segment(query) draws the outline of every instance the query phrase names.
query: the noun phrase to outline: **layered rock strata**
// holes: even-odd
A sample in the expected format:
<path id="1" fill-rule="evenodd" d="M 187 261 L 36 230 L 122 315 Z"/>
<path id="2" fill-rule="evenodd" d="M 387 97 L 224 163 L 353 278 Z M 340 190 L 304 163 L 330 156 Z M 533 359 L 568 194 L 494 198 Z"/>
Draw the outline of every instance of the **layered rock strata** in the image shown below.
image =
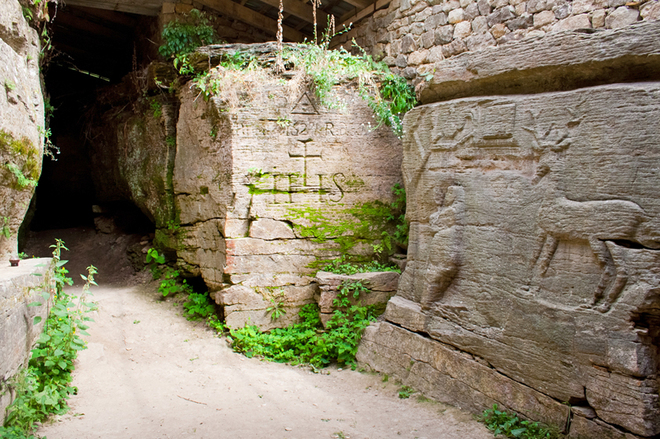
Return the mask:
<path id="1" fill-rule="evenodd" d="M 212 73 L 214 83 L 226 86 L 223 93 L 213 91 L 206 96 L 192 82 L 183 86 L 175 103 L 153 97 L 139 105 L 115 104 L 124 111 L 109 110 L 103 117 L 107 129 L 93 147 L 93 162 L 108 171 L 94 177 L 101 202 L 129 198 L 156 224 L 156 245 L 169 249 L 183 269 L 191 276 L 201 276 L 218 304 L 223 307 L 226 321 L 232 328 L 254 323 L 265 329 L 296 321 L 299 308 L 314 301 L 317 288 L 313 275 L 323 263 L 345 252 L 369 256 L 381 236 L 384 216 L 373 218 L 393 201 L 392 187 L 401 181 L 402 142 L 385 125 L 376 128 L 372 111 L 360 96 L 356 83 L 344 83 L 333 88 L 330 99 L 338 105 L 332 109 L 320 104 L 312 88 L 291 71 L 274 76 L 268 66 L 275 62 L 275 43 L 252 45 L 219 45 L 200 49 L 205 66 L 220 62 L 224 55 L 252 55 L 264 69 Z M 275 305 L 288 311 L 274 322 L 268 310 Z M 337 236 L 344 236 L 343 244 L 332 242 Z M 115 89 L 116 96 L 120 96 L 123 89 Z"/>
<path id="2" fill-rule="evenodd" d="M 403 166 L 411 230 L 408 263 L 400 281 L 397 295 L 389 301 L 384 321 L 366 329 L 357 359 L 373 368 L 397 376 L 406 383 L 438 399 L 479 412 L 496 404 L 526 417 L 554 424 L 574 437 L 603 438 L 654 437 L 660 433 L 660 403 L 658 373 L 660 366 L 660 198 L 657 193 L 660 156 L 660 81 L 579 88 L 573 91 L 518 95 L 470 97 L 422 105 L 406 115 Z M 513 62 L 527 45 L 523 42 L 497 52 L 498 68 L 515 70 Z M 467 84 L 476 73 L 466 70 L 452 76 L 471 95 L 481 95 L 479 86 Z M 571 69 L 558 62 L 540 91 L 566 73 L 569 82 Z M 584 64 L 606 58 L 595 43 L 585 54 Z M 483 58 L 484 52 L 462 55 L 465 66 Z M 436 67 L 460 70 L 451 59 Z M 428 86 L 440 91 L 442 73 Z M 502 89 L 507 89 L 510 75 L 501 74 Z M 630 59 L 633 55 L 614 51 L 614 58 Z"/>
<path id="3" fill-rule="evenodd" d="M 319 291 L 316 301 L 319 305 L 321 322 L 325 325 L 332 317 L 335 310 L 341 309 L 336 302 L 337 297 L 345 295 L 351 305 L 367 306 L 372 305 L 385 305 L 396 292 L 400 274 L 395 272 L 379 272 L 359 273 L 351 275 L 343 275 L 323 271 L 319 271 L 315 276 L 315 280 L 318 285 Z M 346 293 L 342 294 L 341 289 L 347 289 Z M 364 290 L 355 287 L 357 286 L 366 288 Z"/>
<path id="4" fill-rule="evenodd" d="M 40 292 L 45 291 L 49 292 L 49 287 L 37 288 L 44 285 L 48 285 L 50 259 L 46 258 L 22 260 L 18 267 L 10 267 L 8 262 L 3 262 L 0 268 L 0 344 L 2 351 L 0 358 L 0 421 L 4 420 L 5 408 L 13 401 L 13 395 L 7 384 L 20 368 L 26 366 L 34 342 L 41 333 L 47 316 L 48 307 L 45 303 L 41 306 L 27 306 L 34 302 L 45 302 Z M 37 316 L 42 318 L 40 323 L 34 324 L 34 320 Z"/>
<path id="5" fill-rule="evenodd" d="M 37 31 L 31 28 L 23 16 L 21 4 L 15 0 L 0 0 L 0 201 L 0 260 L 7 261 L 9 255 L 16 255 L 18 231 L 27 211 L 40 174 L 43 154 L 44 107 L 39 66 L 40 52 L 40 44 Z"/>

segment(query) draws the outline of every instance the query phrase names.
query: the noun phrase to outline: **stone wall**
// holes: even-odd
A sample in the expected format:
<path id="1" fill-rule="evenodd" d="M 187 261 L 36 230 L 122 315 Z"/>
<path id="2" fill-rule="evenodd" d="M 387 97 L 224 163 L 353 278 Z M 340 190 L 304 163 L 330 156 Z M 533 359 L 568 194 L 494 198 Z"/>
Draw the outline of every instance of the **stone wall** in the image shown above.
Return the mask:
<path id="1" fill-rule="evenodd" d="M 281 76 L 258 70 L 218 72 L 213 80 L 228 85 L 224 92 L 206 98 L 192 83 L 182 85 L 171 110 L 162 107 L 162 115 L 155 118 L 149 103 L 159 99 L 156 95 L 145 102 L 131 104 L 122 100 L 122 86 L 113 89 L 118 99 L 115 107 L 126 109 L 120 114 L 111 108 L 102 118 L 105 133 L 92 147 L 95 166 L 105 171 L 94 175 L 100 198 L 106 201 L 119 198 L 131 200 L 155 221 L 157 246 L 167 248 L 188 276 L 201 276 L 218 304 L 223 307 L 226 321 L 233 328 L 255 323 L 263 328 L 283 326 L 297 319 L 300 307 L 313 301 L 318 288 L 313 278 L 320 265 L 341 254 L 340 245 L 331 240 L 342 234 L 352 243 L 343 250 L 362 256 L 374 254 L 371 244 L 379 242 L 383 229 L 368 211 L 394 202 L 393 186 L 401 181 L 402 143 L 387 126 L 373 127 L 374 115 L 352 82 L 334 87 L 331 98 L 339 104 L 331 109 L 319 103 L 313 91 L 298 77 L 287 72 Z M 271 63 L 276 45 L 272 44 L 211 46 L 211 59 L 218 59 L 222 50 L 253 50 L 265 64 Z M 287 314 L 273 323 L 268 308 L 281 303 Z M 359 221 L 374 221 L 362 230 L 355 229 Z"/>
<path id="2" fill-rule="evenodd" d="M 174 174 L 174 187 L 183 236 L 182 247 L 178 252 L 184 266 L 197 267 L 214 295 L 216 302 L 224 307 L 226 322 L 233 327 L 241 327 L 247 323 L 266 328 L 285 325 L 297 319 L 297 312 L 302 305 L 313 302 L 317 287 L 313 280 L 318 260 L 337 257 L 340 253 L 337 243 L 314 238 L 333 238 L 346 232 L 332 232 L 332 228 L 344 221 L 355 221 L 352 210 L 373 201 L 392 202 L 392 186 L 400 181 L 401 143 L 387 126 L 372 130 L 373 113 L 360 97 L 354 85 L 346 84 L 336 87 L 333 93 L 342 105 L 333 110 L 321 105 L 308 87 L 290 87 L 289 81 L 272 78 L 234 79 L 243 84 L 238 105 L 233 107 L 225 97 L 216 96 L 207 103 L 193 90 L 183 92 L 177 134 L 177 153 Z M 280 301 L 288 313 L 273 323 L 266 310 Z M 350 250 L 358 253 L 373 252 L 367 243 Z"/>
<path id="3" fill-rule="evenodd" d="M 623 0 L 420 0 L 393 0 L 386 9 L 380 10 L 358 24 L 355 29 L 339 37 L 333 44 L 342 44 L 349 50 L 353 37 L 358 44 L 407 78 L 414 79 L 416 85 L 437 69 L 434 63 L 468 51 L 475 51 L 523 39 L 537 38 L 556 31 L 581 29 L 584 33 L 602 29 L 617 29 L 642 21 L 660 20 L 660 2 L 653 0 L 630 2 Z"/>
<path id="4" fill-rule="evenodd" d="M 8 262 L 2 261 L 0 265 L 0 345 L 2 349 L 0 357 L 0 422 L 4 421 L 5 409 L 13 400 L 13 394 L 7 384 L 20 368 L 26 366 L 33 344 L 43 329 L 48 309 L 47 305 L 28 307 L 31 302 L 45 302 L 40 294 L 42 290 L 33 290 L 44 282 L 48 283 L 50 258 L 22 260 L 18 267 L 10 267 Z M 35 316 L 40 316 L 43 320 L 34 326 L 34 320 Z"/>
<path id="5" fill-rule="evenodd" d="M 367 329 L 358 353 L 359 362 L 397 377 L 434 398 L 478 412 L 495 405 L 563 428 L 571 437 L 600 438 L 656 437 L 660 432 L 660 271 L 660 198 L 657 193 L 660 156 L 660 71 L 659 22 L 652 22 L 590 34 L 566 31 L 468 53 L 436 64 L 438 72 L 418 89 L 424 104 L 406 114 L 403 167 L 411 230 L 407 265 L 396 296 L 389 301 L 384 321 Z M 626 82 L 585 88 L 588 83 Z M 640 68 L 647 82 L 634 82 Z"/>
<path id="6" fill-rule="evenodd" d="M 44 127 L 44 107 L 39 66 L 40 54 L 40 44 L 37 31 L 31 28 L 23 16 L 21 4 L 16 0 L 0 0 L 0 201 L 0 260 L 6 261 L 8 255 L 17 253 L 17 241 L 18 231 L 28 209 L 41 169 L 43 150 L 42 131 Z M 21 180 L 21 176 L 30 180 Z"/>

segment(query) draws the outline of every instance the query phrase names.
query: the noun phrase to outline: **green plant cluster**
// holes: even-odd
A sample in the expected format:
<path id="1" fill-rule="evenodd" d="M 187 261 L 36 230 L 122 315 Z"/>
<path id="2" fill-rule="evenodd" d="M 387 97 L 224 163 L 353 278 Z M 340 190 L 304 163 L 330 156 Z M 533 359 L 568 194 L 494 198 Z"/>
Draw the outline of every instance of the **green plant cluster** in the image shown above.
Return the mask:
<path id="1" fill-rule="evenodd" d="M 557 439 L 562 437 L 558 432 L 556 428 L 552 428 L 536 422 L 519 419 L 517 415 L 498 409 L 497 403 L 492 408 L 487 410 L 479 417 L 479 421 L 485 424 L 488 429 L 492 431 L 495 436 L 501 435 L 507 438 L 520 439 Z"/>
<path id="2" fill-rule="evenodd" d="M 326 242 L 331 240 L 339 244 L 339 250 L 344 255 L 348 255 L 355 246 L 361 243 L 371 245 L 377 257 L 383 261 L 399 247 L 407 248 L 408 238 L 408 227 L 405 217 L 405 190 L 398 184 L 393 187 L 393 192 L 398 196 L 393 203 L 384 203 L 378 200 L 364 203 L 359 203 L 347 208 L 341 206 L 316 208 L 288 208 L 287 217 L 292 220 L 305 219 L 310 225 L 301 225 L 299 221 L 295 221 L 296 232 L 303 237 L 310 238 L 315 242 Z M 322 261 L 316 266 L 321 267 L 338 268 L 348 262 L 365 262 L 356 260 L 357 256 L 345 257 L 339 261 Z M 378 271 L 366 269 L 364 271 Z"/>
<path id="3" fill-rule="evenodd" d="M 285 62 L 302 66 L 312 81 L 315 93 L 322 105 L 331 108 L 337 108 L 342 106 L 342 102 L 333 97 L 332 89 L 341 82 L 358 81 L 359 93 L 373 111 L 377 122 L 376 128 L 383 124 L 390 126 L 396 135 L 401 137 L 403 133 L 402 118 L 405 113 L 414 107 L 417 102 L 413 87 L 403 78 L 392 73 L 384 63 L 374 61 L 372 57 L 364 52 L 359 46 L 355 45 L 361 51 L 361 55 L 355 55 L 342 48 L 335 50 L 328 50 L 328 44 L 319 45 L 308 43 L 300 45 L 300 49 L 293 50 L 285 49 L 283 55 Z"/>
<path id="4" fill-rule="evenodd" d="M 208 292 L 198 293 L 193 290 L 192 286 L 188 284 L 186 280 L 180 278 L 180 271 L 166 265 L 166 257 L 154 248 L 149 249 L 145 260 L 154 280 L 161 279 L 158 290 L 164 297 L 171 296 L 181 293 L 187 296 L 187 300 L 183 303 L 184 313 L 187 319 L 193 321 L 203 319 L 209 319 L 209 325 L 213 327 L 218 325 L 217 316 L 215 316 L 215 308 Z"/>
<path id="5" fill-rule="evenodd" d="M 255 326 L 247 326 L 237 329 L 230 329 L 229 339 L 234 350 L 249 357 L 258 356 L 273 361 L 294 364 L 309 364 L 315 367 L 325 367 L 334 362 L 355 367 L 355 355 L 364 328 L 376 319 L 375 307 L 351 306 L 345 311 L 336 310 L 325 331 L 320 321 L 318 305 L 314 304 L 307 304 L 299 312 L 302 322 L 283 328 L 277 328 L 265 333 Z"/>
<path id="6" fill-rule="evenodd" d="M 178 18 L 166 24 L 162 32 L 162 37 L 164 44 L 159 47 L 159 53 L 166 58 L 172 59 L 174 66 L 178 69 L 180 74 L 189 74 L 194 73 L 188 59 L 189 54 L 195 51 L 198 47 L 219 42 L 217 35 L 206 14 L 194 8 L 191 12 L 180 19 Z"/>
<path id="7" fill-rule="evenodd" d="M 280 289 L 275 288 L 271 288 L 271 294 L 273 296 L 269 299 L 271 304 L 266 310 L 266 312 L 271 314 L 271 320 L 275 321 L 282 317 L 286 312 L 284 305 L 284 297 L 285 293 Z M 275 294 L 275 289 L 279 290 L 277 294 Z"/>
<path id="8" fill-rule="evenodd" d="M 398 397 L 401 399 L 407 399 L 413 394 L 416 392 L 413 387 L 405 386 L 406 385 L 402 386 L 398 392 Z"/>
<path id="9" fill-rule="evenodd" d="M 36 186 L 40 173 L 40 165 L 37 150 L 28 138 L 15 139 L 12 134 L 4 130 L 0 130 L 0 150 L 3 150 L 9 157 L 10 161 L 6 162 L 4 166 L 15 178 L 14 188 L 19 190 L 24 188 Z"/>
<path id="10" fill-rule="evenodd" d="M 333 260 L 322 268 L 325 271 L 337 274 L 350 275 L 361 273 L 391 271 L 400 273 L 400 268 L 394 265 L 381 263 L 377 261 L 361 262 L 352 262 L 347 256 L 341 256 Z"/>
<path id="11" fill-rule="evenodd" d="M 54 290 L 51 294 L 48 280 L 40 288 L 44 303 L 48 304 L 53 293 L 52 304 L 44 328 L 32 352 L 27 368 L 19 373 L 15 379 L 16 400 L 7 408 L 4 429 L 0 429 L 0 439 L 32 437 L 36 422 L 43 422 L 50 414 L 63 414 L 69 409 L 66 402 L 70 395 L 78 392 L 75 387 L 70 386 L 74 364 L 79 351 L 86 348 L 86 343 L 80 335 L 89 335 L 87 322 L 93 321 L 87 314 L 96 308 L 95 304 L 88 301 L 90 285 L 95 285 L 94 276 L 97 272 L 94 266 L 88 267 L 88 275 L 81 275 L 85 283 L 80 296 L 71 295 L 64 290 L 65 285 L 72 285 L 72 280 L 67 276 L 68 272 L 64 266 L 67 261 L 61 259 L 61 250 L 67 250 L 62 240 L 57 240 L 53 252 L 54 271 L 52 277 Z M 42 302 L 33 302 L 28 306 L 43 306 Z M 35 325 L 42 320 L 38 315 L 34 320 Z"/>
<path id="12" fill-rule="evenodd" d="M 209 292 L 200 293 L 190 292 L 187 299 L 183 306 L 186 318 L 192 321 L 203 319 L 208 319 L 215 314 L 215 308 L 209 296 Z"/>
<path id="13" fill-rule="evenodd" d="M 283 48 L 277 57 L 282 61 L 273 64 L 269 61 L 261 64 L 253 54 L 237 52 L 223 56 L 219 65 L 213 71 L 196 74 L 194 83 L 207 100 L 212 96 L 222 95 L 226 88 L 232 89 L 241 83 L 241 93 L 246 93 L 250 86 L 242 86 L 251 81 L 234 77 L 235 71 L 242 71 L 256 82 L 263 82 L 274 78 L 286 84 L 279 74 L 284 67 L 292 73 L 303 71 L 307 82 L 311 84 L 321 104 L 329 108 L 341 108 L 345 104 L 333 94 L 333 88 L 341 82 L 357 81 L 360 96 L 364 99 L 375 114 L 376 128 L 383 124 L 390 126 L 397 136 L 402 137 L 402 116 L 417 103 L 414 89 L 405 79 L 392 73 L 386 64 L 376 61 L 362 49 L 354 43 L 360 54 L 355 55 L 342 48 L 335 50 L 329 50 L 330 39 L 348 30 L 344 30 L 336 34 L 325 33 L 320 44 L 307 42 Z M 192 55 L 195 49 L 201 46 L 219 42 L 206 14 L 193 9 L 182 21 L 176 20 L 167 24 L 162 33 L 163 45 L 158 48 L 162 56 L 173 60 L 174 65 L 181 75 L 192 75 L 196 73 Z M 232 71 L 228 81 L 222 75 Z M 235 90 L 230 90 L 230 94 L 236 94 Z M 238 101 L 234 98 L 226 101 Z"/>
<path id="14" fill-rule="evenodd" d="M 11 237 L 11 231 L 9 227 L 10 218 L 8 217 L 2 217 L 2 227 L 0 227 L 0 236 L 4 236 L 7 239 Z"/>

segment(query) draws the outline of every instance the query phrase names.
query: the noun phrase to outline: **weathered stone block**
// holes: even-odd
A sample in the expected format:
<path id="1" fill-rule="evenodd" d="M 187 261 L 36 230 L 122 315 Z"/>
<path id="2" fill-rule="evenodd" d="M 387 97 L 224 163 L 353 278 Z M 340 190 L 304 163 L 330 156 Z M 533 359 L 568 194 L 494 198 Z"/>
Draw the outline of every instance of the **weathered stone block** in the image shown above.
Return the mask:
<path id="1" fill-rule="evenodd" d="M 629 8 L 625 6 L 620 6 L 606 17 L 605 23 L 607 28 L 614 29 L 625 27 L 630 25 L 638 21 L 640 14 L 638 10 Z"/>
<path id="2" fill-rule="evenodd" d="M 586 29 L 591 28 L 591 21 L 588 14 L 584 14 L 580 15 L 576 15 L 563 19 L 554 25 L 552 28 L 553 31 L 569 30 L 574 29 Z"/>
<path id="3" fill-rule="evenodd" d="M 373 128 L 373 114 L 353 85 L 345 84 L 334 89 L 333 97 L 339 104 L 337 109 L 329 109 L 319 103 L 313 92 L 304 88 L 291 89 L 275 77 L 252 83 L 251 95 L 243 94 L 236 105 L 216 97 L 206 102 L 198 97 L 198 91 L 186 90 L 182 93 L 177 130 L 177 148 L 173 176 L 174 193 L 181 220 L 182 238 L 178 254 L 182 264 L 192 271 L 198 270 L 219 304 L 225 307 L 225 316 L 230 326 L 240 326 L 249 320 L 263 328 L 284 325 L 296 319 L 300 306 L 313 301 L 315 286 L 309 276 L 318 269 L 318 259 L 329 260 L 339 255 L 339 245 L 322 239 L 334 238 L 347 231 L 332 232 L 334 226 L 357 221 L 350 210 L 374 201 L 391 202 L 391 187 L 400 180 L 401 144 L 388 127 Z M 287 314 L 273 323 L 266 310 L 273 302 L 282 301 Z M 246 45 L 247 50 L 253 50 L 266 58 L 275 45 Z M 362 250 L 356 246 L 352 251 L 360 255 Z"/>
<path id="4" fill-rule="evenodd" d="M 527 406 L 537 392 L 554 401 L 575 402 L 596 414 L 590 423 L 649 437 L 660 433 L 657 336 L 659 332 L 657 303 L 660 286 L 660 198 L 656 194 L 660 131 L 660 82 L 602 86 L 568 92 L 463 99 L 417 107 L 406 116 L 403 171 L 408 197 L 408 217 L 411 222 L 408 264 L 400 280 L 398 293 L 388 304 L 386 319 L 404 329 L 388 329 L 385 323 L 372 335 L 361 361 L 387 368 L 381 354 L 396 364 L 409 357 L 433 365 L 435 382 L 458 379 L 483 395 L 444 395 L 444 399 L 467 397 L 474 408 L 492 399 L 518 412 L 563 426 L 567 415 L 549 401 L 543 408 Z M 489 365 L 486 369 L 464 365 L 460 356 L 434 363 L 412 350 L 417 336 L 408 331 L 424 334 L 424 350 L 450 346 Z M 513 382 L 521 394 L 507 393 Z M 495 384 L 500 373 L 508 384 Z M 386 356 L 379 345 L 389 347 Z"/>
<path id="5" fill-rule="evenodd" d="M 383 272 L 361 273 L 350 275 L 341 275 L 327 272 L 319 271 L 316 275 L 315 279 L 319 288 L 319 295 L 317 300 L 321 314 L 321 319 L 324 325 L 332 316 L 333 310 L 338 309 L 335 305 L 334 302 L 338 295 L 342 284 L 359 282 L 370 291 L 366 292 L 361 292 L 357 298 L 351 294 L 347 297 L 352 305 L 359 304 L 363 306 L 379 304 L 385 304 L 396 293 L 399 277 L 399 273 L 393 272 Z"/>
<path id="6" fill-rule="evenodd" d="M 573 31 L 551 33 L 539 39 L 527 39 L 471 53 L 436 63 L 434 77 L 429 81 L 424 81 L 417 86 L 418 98 L 424 103 L 475 95 L 492 95 L 516 93 L 531 93 L 558 90 L 567 90 L 594 84 L 612 83 L 657 78 L 660 70 L 660 39 L 656 38 L 660 31 L 660 22 L 644 22 L 625 28 L 588 33 Z M 557 47 L 570 47 L 570 50 L 557 50 Z"/>
<path id="7" fill-rule="evenodd" d="M 0 397 L 0 421 L 4 419 L 6 406 L 12 402 L 10 393 L 4 394 L 6 382 L 21 368 L 25 366 L 30 356 L 30 352 L 35 341 L 43 329 L 48 309 L 48 305 L 28 307 L 31 302 L 46 302 L 41 295 L 42 291 L 35 289 L 45 281 L 47 286 L 43 290 L 49 292 L 48 275 L 51 260 L 47 258 L 31 259 L 21 261 L 18 267 L 10 267 L 8 261 L 2 260 L 0 271 L 0 344 L 2 351 L 0 358 L 0 390 L 4 393 Z M 38 316 L 42 318 L 41 322 L 35 325 L 33 319 Z"/>
<path id="8" fill-rule="evenodd" d="M 556 18 L 554 13 L 551 11 L 542 11 L 533 15 L 533 23 L 534 27 L 541 27 L 554 22 Z"/>

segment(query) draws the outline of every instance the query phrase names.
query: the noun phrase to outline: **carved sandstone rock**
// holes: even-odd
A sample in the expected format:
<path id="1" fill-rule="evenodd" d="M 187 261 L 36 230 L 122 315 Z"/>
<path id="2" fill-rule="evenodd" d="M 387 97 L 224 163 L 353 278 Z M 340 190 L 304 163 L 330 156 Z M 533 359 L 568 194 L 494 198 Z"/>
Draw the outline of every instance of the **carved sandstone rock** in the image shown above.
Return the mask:
<path id="1" fill-rule="evenodd" d="M 177 149 L 173 178 L 176 204 L 180 213 L 181 237 L 177 250 L 180 264 L 203 277 L 218 304 L 224 306 L 226 321 L 232 327 L 254 324 L 267 328 L 284 325 L 297 319 L 299 307 L 312 302 L 317 289 L 313 279 L 318 259 L 330 259 L 339 255 L 339 245 L 328 239 L 353 233 L 350 227 L 364 204 L 393 201 L 392 186 L 400 181 L 401 143 L 387 127 L 372 129 L 373 113 L 359 96 L 355 85 L 343 84 L 332 91 L 342 104 L 339 109 L 328 109 L 317 102 L 313 92 L 306 87 L 290 88 L 289 80 L 283 77 L 250 82 L 237 90 L 237 104 L 215 97 L 206 102 L 195 89 L 182 92 L 177 129 Z M 373 252 L 370 245 L 361 244 L 355 235 L 355 245 L 349 251 L 360 254 Z M 281 305 L 288 312 L 273 322 L 268 308 Z"/>
<path id="2" fill-rule="evenodd" d="M 403 165 L 411 233 L 407 265 L 396 297 L 389 301 L 385 322 L 366 333 L 359 359 L 382 370 L 394 370 L 445 400 L 480 411 L 495 402 L 532 418 L 565 427 L 567 408 L 556 401 L 581 407 L 573 413 L 579 433 L 591 437 L 624 437 L 618 428 L 646 437 L 660 434 L 659 370 L 660 208 L 658 164 L 660 160 L 660 82 L 603 86 L 567 92 L 462 99 L 418 107 L 406 116 Z M 404 373 L 398 365 L 412 360 L 420 362 Z"/>

